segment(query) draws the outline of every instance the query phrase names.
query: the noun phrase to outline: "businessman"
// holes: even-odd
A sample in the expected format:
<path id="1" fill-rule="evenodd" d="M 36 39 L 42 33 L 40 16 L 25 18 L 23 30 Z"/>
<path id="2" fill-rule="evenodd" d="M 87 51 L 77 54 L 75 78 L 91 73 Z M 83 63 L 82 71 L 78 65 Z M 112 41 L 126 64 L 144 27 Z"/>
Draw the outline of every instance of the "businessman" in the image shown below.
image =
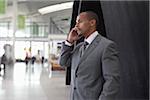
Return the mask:
<path id="1" fill-rule="evenodd" d="M 90 11 L 80 13 L 77 17 L 75 27 L 71 30 L 66 40 L 62 44 L 62 48 L 60 57 L 59 61 L 60 65 L 64 67 L 71 66 L 71 100 L 115 100 L 115 98 L 118 92 L 120 84 L 120 76 L 118 52 L 116 46 L 116 44 L 112 41 L 108 39 L 107 39 L 99 34 L 96 29 L 99 21 L 98 22 L 98 17 L 94 12 Z M 82 36 L 86 39 L 83 40 L 85 41 L 75 45 L 75 42 Z"/>

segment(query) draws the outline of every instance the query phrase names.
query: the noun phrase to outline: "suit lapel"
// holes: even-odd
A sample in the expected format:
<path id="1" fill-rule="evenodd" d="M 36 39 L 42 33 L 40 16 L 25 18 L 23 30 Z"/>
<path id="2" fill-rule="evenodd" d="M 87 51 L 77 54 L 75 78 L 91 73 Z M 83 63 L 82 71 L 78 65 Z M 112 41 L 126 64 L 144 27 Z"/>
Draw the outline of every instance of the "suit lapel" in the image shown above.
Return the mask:
<path id="1" fill-rule="evenodd" d="M 86 51 L 85 49 L 84 55 L 81 57 L 77 68 L 78 68 L 81 63 L 88 57 L 91 52 L 93 52 L 93 49 L 96 48 L 96 47 L 101 39 L 101 35 L 97 35 L 95 39 L 93 41 L 89 46 L 87 49 Z"/>

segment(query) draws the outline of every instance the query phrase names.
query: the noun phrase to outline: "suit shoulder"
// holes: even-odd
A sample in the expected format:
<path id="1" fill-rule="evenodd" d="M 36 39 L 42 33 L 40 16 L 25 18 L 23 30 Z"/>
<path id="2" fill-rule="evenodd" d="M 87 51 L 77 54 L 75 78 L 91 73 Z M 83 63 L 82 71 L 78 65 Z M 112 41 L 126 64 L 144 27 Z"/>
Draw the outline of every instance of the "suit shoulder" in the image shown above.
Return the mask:
<path id="1" fill-rule="evenodd" d="M 101 42 L 105 44 L 105 45 L 116 44 L 114 41 L 102 36 L 101 41 Z"/>
<path id="2" fill-rule="evenodd" d="M 109 39 L 102 36 L 100 41 L 99 42 L 99 47 L 102 48 L 104 49 L 102 50 L 104 50 L 109 47 L 116 48 L 118 48 L 116 43 L 113 41 Z"/>

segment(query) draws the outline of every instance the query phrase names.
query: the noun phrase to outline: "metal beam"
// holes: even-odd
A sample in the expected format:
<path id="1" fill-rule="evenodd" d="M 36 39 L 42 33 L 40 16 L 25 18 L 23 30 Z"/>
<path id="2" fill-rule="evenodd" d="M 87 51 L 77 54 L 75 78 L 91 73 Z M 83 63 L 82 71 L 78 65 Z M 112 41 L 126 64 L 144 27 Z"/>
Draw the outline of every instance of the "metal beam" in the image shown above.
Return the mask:
<path id="1" fill-rule="evenodd" d="M 65 40 L 67 36 L 68 35 L 56 34 L 58 35 L 51 34 L 47 37 L 17 37 L 16 36 L 15 41 L 35 41 L 40 42 L 38 41 L 45 42 L 52 40 Z M 0 37 L 0 41 L 12 41 L 12 38 L 10 37 Z"/>

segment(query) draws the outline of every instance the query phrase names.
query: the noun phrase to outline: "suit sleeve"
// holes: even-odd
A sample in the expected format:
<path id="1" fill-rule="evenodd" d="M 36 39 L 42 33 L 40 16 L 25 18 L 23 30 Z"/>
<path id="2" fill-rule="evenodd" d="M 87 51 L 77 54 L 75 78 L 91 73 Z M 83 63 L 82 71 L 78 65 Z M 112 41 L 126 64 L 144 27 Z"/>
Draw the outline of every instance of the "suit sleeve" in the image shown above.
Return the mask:
<path id="1" fill-rule="evenodd" d="M 72 56 L 73 46 L 66 45 L 64 41 L 62 44 L 62 46 L 61 53 L 59 59 L 59 63 L 61 66 L 62 67 L 66 67 L 71 66 L 71 60 Z"/>
<path id="2" fill-rule="evenodd" d="M 115 43 L 110 43 L 105 49 L 103 53 L 102 60 L 102 66 L 103 76 L 105 81 L 103 86 L 103 90 L 100 96 L 99 100 L 115 100 L 115 98 L 119 91 L 120 85 L 120 64 L 118 55 L 118 51 L 117 51 Z"/>

